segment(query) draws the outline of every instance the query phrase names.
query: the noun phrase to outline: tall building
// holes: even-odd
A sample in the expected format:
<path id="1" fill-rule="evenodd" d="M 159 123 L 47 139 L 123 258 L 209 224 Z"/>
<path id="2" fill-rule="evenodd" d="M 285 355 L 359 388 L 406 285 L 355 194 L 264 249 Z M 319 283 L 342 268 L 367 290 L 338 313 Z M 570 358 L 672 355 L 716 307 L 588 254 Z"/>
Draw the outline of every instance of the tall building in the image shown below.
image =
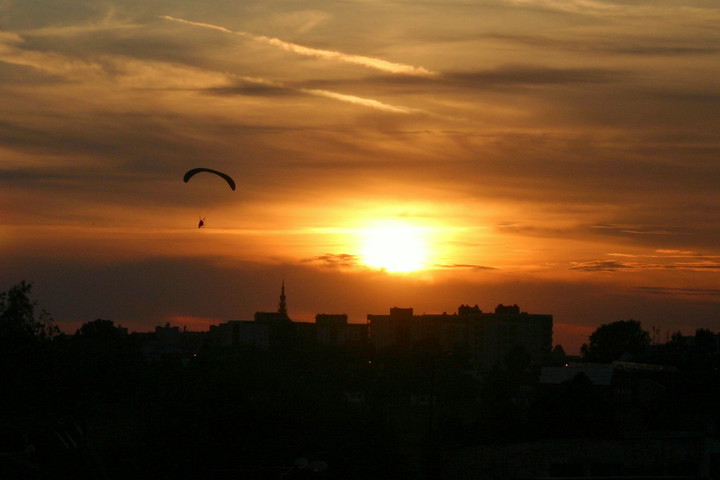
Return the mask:
<path id="1" fill-rule="evenodd" d="M 278 313 L 287 316 L 286 298 L 285 293 L 284 279 L 283 279 L 281 287 L 280 301 L 279 304 Z"/>
<path id="2" fill-rule="evenodd" d="M 216 325 L 211 325 L 209 332 L 209 339 L 218 345 L 253 347 L 263 350 L 267 350 L 270 345 L 270 331 L 269 324 L 258 323 L 254 321 L 232 320 Z"/>
<path id="3" fill-rule="evenodd" d="M 282 324 L 292 322 L 288 315 L 287 310 L 285 290 L 284 279 L 282 282 L 277 312 L 255 312 L 255 321 L 261 323 L 265 323 Z"/>
<path id="4" fill-rule="evenodd" d="M 473 359 L 481 366 L 488 367 L 504 362 L 510 354 L 522 352 L 530 357 L 531 362 L 538 364 L 548 359 L 552 351 L 552 341 L 553 319 L 552 315 L 546 314 L 530 314 L 526 312 L 521 312 L 517 305 L 505 306 L 501 304 L 497 306 L 494 313 L 472 313 L 465 316 L 468 327 L 468 342 Z"/>
<path id="5" fill-rule="evenodd" d="M 233 320 L 217 325 L 210 326 L 210 338 L 221 345 L 238 346 L 248 346 L 263 349 L 267 349 L 286 340 L 290 334 L 289 330 L 294 326 L 287 313 L 285 288 L 283 279 L 279 300 L 278 309 L 274 312 L 256 312 L 253 321 L 247 320 Z"/>
<path id="6" fill-rule="evenodd" d="M 472 362 L 480 369 L 488 369 L 499 363 L 503 363 L 513 353 L 528 355 L 532 363 L 541 363 L 551 354 L 553 317 L 547 314 L 530 314 L 521 311 L 517 305 L 507 306 L 501 304 L 497 306 L 494 313 L 483 313 L 478 306 L 461 305 L 458 309 L 458 313 L 448 314 L 415 315 L 412 308 L 391 307 L 389 315 L 374 315 L 370 313 L 367 317 L 370 342 L 376 348 L 417 344 L 421 342 L 433 342 L 441 349 L 446 351 L 462 347 L 468 351 Z"/>
<path id="7" fill-rule="evenodd" d="M 314 327 L 316 332 L 316 342 L 322 345 L 335 345 L 342 346 L 350 344 L 363 344 L 367 342 L 367 324 L 349 324 L 347 314 L 316 314 L 315 321 Z"/>

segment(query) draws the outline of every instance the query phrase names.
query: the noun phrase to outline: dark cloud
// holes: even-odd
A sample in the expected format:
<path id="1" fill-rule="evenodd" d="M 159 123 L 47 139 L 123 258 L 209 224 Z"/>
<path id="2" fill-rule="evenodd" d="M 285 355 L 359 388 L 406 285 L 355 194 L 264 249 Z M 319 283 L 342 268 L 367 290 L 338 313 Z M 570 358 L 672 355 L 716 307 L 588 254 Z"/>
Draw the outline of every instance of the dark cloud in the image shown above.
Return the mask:
<path id="1" fill-rule="evenodd" d="M 591 262 L 576 263 L 569 269 L 575 270 L 579 270 L 591 272 L 607 271 L 612 272 L 620 270 L 631 270 L 637 268 L 636 265 L 617 261 L 593 261 Z"/>
<path id="2" fill-rule="evenodd" d="M 0 62 L 0 84 L 5 85 L 21 85 L 25 86 L 32 85 L 44 85 L 58 83 L 64 83 L 64 80 L 56 76 L 37 71 L 37 70 L 27 66 Z"/>
<path id="3" fill-rule="evenodd" d="M 478 35 L 478 39 L 498 40 L 530 48 L 563 50 L 573 52 L 616 54 L 640 56 L 683 56 L 714 55 L 720 52 L 720 47 L 709 44 L 698 44 L 695 39 L 681 39 L 658 36 L 654 38 L 628 35 L 612 39 L 587 37 L 570 40 L 539 35 L 517 35 L 497 33 Z"/>
<path id="4" fill-rule="evenodd" d="M 648 255 L 644 256 L 633 256 L 633 262 L 623 262 L 616 260 L 605 260 L 577 263 L 570 267 L 573 270 L 592 271 L 607 271 L 630 270 L 639 271 L 643 270 L 647 271 L 652 270 L 680 270 L 700 272 L 705 271 L 720 271 L 720 262 L 712 260 L 707 260 L 703 261 L 700 259 L 696 262 L 674 262 L 670 261 L 675 257 L 660 255 Z M 652 260 L 647 263 L 646 259 Z"/>
<path id="5" fill-rule="evenodd" d="M 444 269 L 452 270 L 456 269 L 459 270 L 482 271 L 488 271 L 497 270 L 497 268 L 488 266 L 468 264 L 437 264 L 434 266 Z"/>
<path id="6" fill-rule="evenodd" d="M 514 234 L 532 237 L 550 237 L 567 236 L 574 232 L 579 234 L 579 231 L 567 228 L 555 228 L 537 224 L 507 223 L 501 223 L 494 226 L 497 231 L 504 233 Z"/>
<path id="7" fill-rule="evenodd" d="M 697 262 L 699 263 L 678 263 L 669 265 L 665 268 L 671 269 L 682 270 L 705 271 L 720 271 L 720 262 L 703 263 Z"/>
<path id="8" fill-rule="evenodd" d="M 702 205 L 689 206 L 680 204 L 674 205 L 670 202 L 664 203 L 662 196 L 658 194 L 657 203 L 663 207 L 659 210 L 649 202 L 645 205 L 630 209 L 621 209 L 609 216 L 628 221 L 628 224 L 594 225 L 582 228 L 585 234 L 602 237 L 619 239 L 634 245 L 640 245 L 652 250 L 659 249 L 687 249 L 713 251 L 720 235 L 720 231 L 717 226 L 712 202 Z M 659 223 L 642 225 L 630 223 L 641 218 Z M 696 255 L 698 261 L 703 255 Z"/>
<path id="9" fill-rule="evenodd" d="M 421 93 L 430 89 L 437 92 L 461 89 L 477 91 L 558 85 L 586 85 L 616 82 L 626 77 L 625 73 L 616 69 L 584 68 L 553 68 L 528 64 L 504 65 L 489 69 L 470 71 L 447 71 L 435 76 L 379 75 L 363 78 L 336 80 L 309 80 L 296 85 L 305 88 L 337 88 L 360 87 L 366 90 L 368 85 L 381 88 L 397 89 L 406 93 Z"/>
<path id="10" fill-rule="evenodd" d="M 211 88 L 205 89 L 205 91 L 212 94 L 229 96 L 236 95 L 268 97 L 306 95 L 294 89 L 280 86 L 258 84 L 247 82 L 242 82 L 234 86 Z"/>
<path id="11" fill-rule="evenodd" d="M 624 237 L 669 235 L 683 233 L 683 229 L 679 227 L 670 227 L 666 225 L 621 225 L 600 224 L 589 226 L 593 231 L 605 235 L 621 236 Z"/>
<path id="12" fill-rule="evenodd" d="M 334 254 L 328 253 L 326 254 L 302 260 L 305 263 L 314 263 L 334 268 L 350 268 L 360 266 L 360 259 L 358 255 L 350 254 Z"/>
<path id="13" fill-rule="evenodd" d="M 720 289 L 708 288 L 688 288 L 670 287 L 648 286 L 641 286 L 636 288 L 637 291 L 642 293 L 655 295 L 668 296 L 699 296 L 720 297 Z"/>
<path id="14" fill-rule="evenodd" d="M 443 79 L 448 81 L 454 86 L 464 86 L 474 88 L 485 88 L 490 86 L 499 87 L 556 85 L 579 84 L 590 84 L 605 83 L 619 80 L 623 75 L 616 70 L 593 68 L 552 68 L 529 65 L 506 65 L 490 70 L 467 72 L 455 72 L 443 74 Z"/>
<path id="15" fill-rule="evenodd" d="M 49 24 L 60 25 L 70 25 L 94 19 L 105 13 L 107 6 L 101 3 L 89 2 L 78 0 L 57 0 L 51 5 L 42 0 L 24 0 L 20 2 L 4 2 L 2 6 L 2 13 L 0 17 L 0 28 L 27 29 L 43 27 Z"/>

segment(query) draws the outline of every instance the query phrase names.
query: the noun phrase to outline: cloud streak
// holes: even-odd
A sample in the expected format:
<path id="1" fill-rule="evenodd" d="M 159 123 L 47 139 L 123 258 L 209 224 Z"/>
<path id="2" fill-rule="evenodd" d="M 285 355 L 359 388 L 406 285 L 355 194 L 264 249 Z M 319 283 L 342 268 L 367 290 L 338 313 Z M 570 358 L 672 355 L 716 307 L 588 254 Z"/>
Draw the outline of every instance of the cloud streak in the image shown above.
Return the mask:
<path id="1" fill-rule="evenodd" d="M 326 267 L 335 268 L 355 268 L 361 266 L 360 257 L 354 254 L 337 254 L 327 253 L 322 255 L 301 260 L 301 263 L 310 263 L 319 264 Z"/>
<path id="2" fill-rule="evenodd" d="M 314 89 L 300 89 L 300 91 L 311 95 L 323 97 L 341 101 L 344 102 L 385 111 L 385 112 L 406 114 L 411 113 L 420 113 L 421 110 L 387 104 L 376 100 L 324 90 Z"/>
<path id="3" fill-rule="evenodd" d="M 112 80 L 120 86 L 135 88 L 203 89 L 241 93 L 248 95 L 273 95 L 279 92 L 293 92 L 325 98 L 386 112 L 400 114 L 425 113 L 421 110 L 403 106 L 389 104 L 373 99 L 330 91 L 325 89 L 297 88 L 278 82 L 257 77 L 241 76 L 155 61 L 151 62 L 119 56 L 104 55 L 101 59 L 91 59 L 79 60 L 63 54 L 54 52 L 38 52 L 18 48 L 25 41 L 20 35 L 9 33 L 0 36 L 0 61 L 33 68 L 48 74 L 71 80 L 85 82 L 91 79 L 99 79 Z M 255 86 L 248 88 L 232 88 L 232 83 L 237 80 Z"/>
<path id="4" fill-rule="evenodd" d="M 471 264 L 436 264 L 435 267 L 444 269 L 453 270 L 466 270 L 480 272 L 498 270 L 496 267 L 492 267 L 488 266 Z"/>
<path id="5" fill-rule="evenodd" d="M 582 262 L 573 264 L 570 268 L 572 270 L 578 270 L 590 272 L 613 272 L 621 270 L 632 270 L 637 268 L 637 266 L 632 264 L 615 261 L 593 261 L 589 262 Z"/>
<path id="6" fill-rule="evenodd" d="M 507 4 L 519 7 L 530 8 L 536 8 L 576 15 L 603 17 L 618 17 L 622 16 L 629 17 L 646 18 L 656 16 L 667 16 L 670 10 L 675 16 L 712 21 L 717 19 L 717 9 L 712 7 L 683 5 L 679 4 L 673 6 L 672 1 L 668 6 L 659 4 L 655 5 L 651 3 L 635 5 L 620 2 L 585 0 L 504 0 Z"/>
<path id="7" fill-rule="evenodd" d="M 701 296 L 720 297 L 720 289 L 712 288 L 682 288 L 670 287 L 648 286 L 642 286 L 635 289 L 640 292 L 650 294 L 664 296 L 675 296 L 679 295 L 684 296 Z"/>
<path id="8" fill-rule="evenodd" d="M 342 102 L 374 109 L 390 113 L 406 114 L 417 113 L 428 113 L 418 109 L 396 105 L 389 104 L 373 99 L 335 92 L 329 90 L 306 88 L 297 88 L 278 82 L 260 78 L 240 76 L 236 76 L 237 79 L 250 86 L 246 85 L 234 87 L 229 87 L 211 88 L 212 91 L 231 94 L 239 94 L 253 96 L 276 96 L 286 94 L 298 93 L 335 100 Z"/>
<path id="9" fill-rule="evenodd" d="M 672 270 L 701 272 L 699 271 L 720 271 L 720 263 L 713 260 L 702 260 L 695 262 L 657 263 L 624 262 L 613 260 L 596 260 L 598 261 L 580 262 L 574 262 L 569 269 L 590 272 L 600 272 L 633 271 Z M 651 258 L 660 258 L 656 257 L 651 256 Z"/>
<path id="10" fill-rule="evenodd" d="M 233 31 L 221 26 L 198 22 L 167 16 L 160 16 L 165 20 L 211 29 L 243 37 L 257 42 L 262 43 L 296 54 L 325 60 L 355 64 L 369 68 L 391 73 L 398 74 L 429 77 L 437 75 L 437 73 L 422 67 L 392 62 L 372 57 L 350 54 L 337 51 L 312 48 L 275 38 L 239 31 Z"/>

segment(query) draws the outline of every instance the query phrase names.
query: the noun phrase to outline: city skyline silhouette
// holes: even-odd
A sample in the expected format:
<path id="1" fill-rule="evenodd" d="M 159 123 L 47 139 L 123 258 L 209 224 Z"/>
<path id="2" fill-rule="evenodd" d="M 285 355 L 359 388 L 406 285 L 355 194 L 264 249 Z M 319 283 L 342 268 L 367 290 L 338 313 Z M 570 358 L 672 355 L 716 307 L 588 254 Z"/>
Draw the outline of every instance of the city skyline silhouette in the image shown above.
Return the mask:
<path id="1" fill-rule="evenodd" d="M 0 0 L 0 383 L 6 388 L 0 418 L 0 476 L 105 480 L 133 477 L 165 479 L 310 478 L 422 480 L 592 478 L 704 480 L 720 478 L 718 421 L 720 310 L 720 61 L 720 5 L 704 0 L 658 2 L 614 0 L 266 1 Z"/>
<path id="2" fill-rule="evenodd" d="M 525 313 L 516 305 L 499 305 L 489 314 L 474 305 L 460 305 L 456 314 L 416 315 L 412 309 L 392 307 L 387 315 L 368 315 L 368 325 L 348 325 L 346 315 L 320 313 L 315 324 L 291 321 L 283 285 L 276 310 L 257 312 L 253 321 L 231 321 L 197 333 L 166 324 L 150 332 L 131 332 L 109 320 L 98 319 L 84 323 L 73 335 L 54 329 L 51 319 L 32 296 L 32 285 L 23 281 L 0 295 L 0 371 L 6 391 L 0 410 L 0 470 L 5 478 L 126 478 L 130 475 L 157 478 L 371 478 L 444 479 L 488 477 L 495 478 L 713 478 L 719 472 L 716 393 L 720 390 L 720 334 L 700 329 L 692 337 L 676 334 L 667 343 L 655 343 L 637 321 L 620 321 L 597 327 L 580 357 L 568 356 L 550 343 L 552 316 Z"/>

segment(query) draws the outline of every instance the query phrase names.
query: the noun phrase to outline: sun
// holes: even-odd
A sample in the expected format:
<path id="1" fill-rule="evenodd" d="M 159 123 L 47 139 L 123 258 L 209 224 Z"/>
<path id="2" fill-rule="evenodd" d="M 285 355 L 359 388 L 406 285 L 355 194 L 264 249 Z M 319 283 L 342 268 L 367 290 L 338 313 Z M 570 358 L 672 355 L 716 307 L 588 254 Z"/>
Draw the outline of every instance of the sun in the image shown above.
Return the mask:
<path id="1" fill-rule="evenodd" d="M 429 262 L 429 248 L 427 242 L 427 232 L 422 227 L 400 222 L 394 222 L 375 225 L 362 230 L 361 249 L 360 255 L 362 263 L 370 267 L 384 270 L 393 273 L 403 273 L 417 271 L 426 268 Z"/>

